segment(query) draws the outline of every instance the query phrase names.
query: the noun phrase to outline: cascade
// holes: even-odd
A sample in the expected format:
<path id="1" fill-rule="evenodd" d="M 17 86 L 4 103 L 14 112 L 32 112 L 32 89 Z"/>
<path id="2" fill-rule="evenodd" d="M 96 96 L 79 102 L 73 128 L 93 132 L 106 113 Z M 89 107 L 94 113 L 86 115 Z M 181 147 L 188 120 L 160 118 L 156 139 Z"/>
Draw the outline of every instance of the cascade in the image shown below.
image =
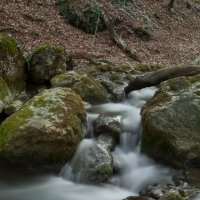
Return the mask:
<path id="1" fill-rule="evenodd" d="M 71 166 L 69 165 L 64 166 L 60 173 L 60 176 L 46 175 L 31 176 L 23 173 L 19 174 L 12 173 L 6 168 L 4 172 L 0 173 L 0 199 L 5 200 L 62 200 L 121 200 L 129 196 L 138 194 L 141 189 L 150 184 L 167 182 L 171 182 L 171 173 L 170 169 L 159 165 L 146 156 L 140 153 L 139 142 L 141 130 L 141 123 L 140 110 L 147 100 L 149 98 L 155 93 L 156 88 L 152 87 L 150 88 L 146 88 L 139 91 L 135 91 L 130 94 L 128 99 L 124 100 L 124 102 L 115 104 L 113 103 L 105 104 L 91 107 L 87 106 L 88 114 L 88 126 L 87 139 L 84 139 L 80 144 L 73 159 L 95 143 L 93 131 L 93 123 L 100 113 L 105 112 L 111 116 L 120 119 L 123 132 L 120 137 L 120 143 L 111 154 L 117 163 L 120 169 L 120 173 L 114 176 L 111 181 L 112 184 L 106 184 L 98 186 L 83 184 L 79 183 L 79 174 L 73 174 Z M 6 172 L 10 176 L 3 177 Z"/>

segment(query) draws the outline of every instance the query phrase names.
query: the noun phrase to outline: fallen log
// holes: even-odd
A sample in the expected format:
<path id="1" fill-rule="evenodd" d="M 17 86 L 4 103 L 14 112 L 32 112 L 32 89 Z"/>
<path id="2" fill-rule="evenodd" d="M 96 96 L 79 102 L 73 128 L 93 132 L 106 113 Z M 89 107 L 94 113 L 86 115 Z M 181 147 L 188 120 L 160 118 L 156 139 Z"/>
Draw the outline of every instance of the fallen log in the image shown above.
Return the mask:
<path id="1" fill-rule="evenodd" d="M 146 75 L 136 77 L 132 80 L 129 82 L 128 86 L 125 87 L 124 90 L 126 97 L 131 91 L 138 90 L 139 90 L 143 88 L 157 85 L 164 81 L 177 77 L 182 76 L 191 76 L 195 75 L 200 74 L 200 68 L 198 67 L 182 66 L 184 67 L 169 67 L 160 69 L 154 72 L 152 72 Z"/>

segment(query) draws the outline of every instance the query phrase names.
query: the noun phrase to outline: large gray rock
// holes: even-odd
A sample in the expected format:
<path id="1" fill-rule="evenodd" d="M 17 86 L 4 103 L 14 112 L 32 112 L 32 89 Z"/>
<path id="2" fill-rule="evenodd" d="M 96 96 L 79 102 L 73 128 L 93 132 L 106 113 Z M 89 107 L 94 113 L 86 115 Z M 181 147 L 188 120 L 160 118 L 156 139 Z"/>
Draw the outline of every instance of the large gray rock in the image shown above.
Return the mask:
<path id="1" fill-rule="evenodd" d="M 81 143 L 75 155 L 75 156 L 70 164 L 70 179 L 76 182 L 91 184 L 98 184 L 108 182 L 111 177 L 113 174 L 113 161 L 112 156 L 110 150 L 112 147 L 111 143 L 107 144 L 105 144 L 100 138 L 101 142 L 97 141 L 85 140 Z"/>
<path id="2" fill-rule="evenodd" d="M 114 138 L 116 142 L 119 142 L 120 136 L 121 132 L 122 133 L 120 121 L 118 119 L 108 116 L 104 114 L 101 114 L 94 122 L 94 131 L 95 135 L 106 134 L 110 135 Z"/>
<path id="3" fill-rule="evenodd" d="M 141 147 L 142 151 L 152 157 L 169 165 L 172 165 L 176 167 L 182 167 L 195 160 L 198 165 L 200 164 L 200 76 L 188 77 L 190 78 L 182 77 L 176 78 L 163 83 L 152 99 L 151 98 L 143 108 L 142 115 L 143 131 L 141 141 Z"/>
<path id="4" fill-rule="evenodd" d="M 53 89 L 45 90 L 24 104 L 22 108 L 14 114 L 7 118 L 0 126 L 0 155 L 9 161 L 21 165 L 25 165 L 38 168 L 59 169 L 71 158 L 75 151 L 78 144 L 85 134 L 86 124 L 86 113 L 81 99 L 73 90 L 66 88 L 55 88 Z"/>

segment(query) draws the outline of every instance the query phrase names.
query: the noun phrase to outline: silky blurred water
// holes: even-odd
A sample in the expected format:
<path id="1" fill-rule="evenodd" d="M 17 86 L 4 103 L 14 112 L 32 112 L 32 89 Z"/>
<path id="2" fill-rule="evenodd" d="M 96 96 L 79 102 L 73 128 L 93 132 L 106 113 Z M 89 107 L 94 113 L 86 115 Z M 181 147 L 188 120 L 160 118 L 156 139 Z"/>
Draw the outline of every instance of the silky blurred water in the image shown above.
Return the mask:
<path id="1" fill-rule="evenodd" d="M 116 117 L 120 119 L 123 131 L 120 140 L 120 144 L 113 153 L 114 159 L 120 169 L 120 174 L 115 176 L 111 181 L 116 185 L 103 185 L 98 187 L 96 186 L 84 185 L 72 182 L 66 179 L 71 176 L 69 166 L 62 169 L 62 177 L 49 175 L 27 175 L 22 172 L 16 173 L 7 169 L 5 171 L 1 170 L 0 175 L 0 200 L 95 200 L 120 200 L 131 195 L 137 195 L 141 189 L 150 184 L 167 182 L 171 182 L 171 176 L 170 169 L 159 165 L 146 156 L 141 154 L 138 146 L 141 130 L 141 122 L 140 111 L 146 100 L 155 94 L 156 88 L 152 87 L 150 88 L 146 88 L 139 91 L 132 92 L 129 96 L 128 99 L 121 103 L 110 103 L 92 107 L 87 105 L 88 115 L 88 132 L 87 137 L 92 138 L 93 136 L 93 123 L 100 113 L 106 113 L 111 116 Z M 86 139 L 80 144 L 76 153 L 78 154 L 90 146 L 90 139 Z"/>

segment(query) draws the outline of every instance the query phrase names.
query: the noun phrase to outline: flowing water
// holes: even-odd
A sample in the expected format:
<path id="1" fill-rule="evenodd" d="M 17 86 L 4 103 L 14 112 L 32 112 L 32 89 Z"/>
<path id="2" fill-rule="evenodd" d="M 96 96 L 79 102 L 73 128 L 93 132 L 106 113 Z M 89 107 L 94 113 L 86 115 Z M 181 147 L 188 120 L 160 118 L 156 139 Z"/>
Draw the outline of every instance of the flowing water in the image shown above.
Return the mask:
<path id="1" fill-rule="evenodd" d="M 43 175 L 30 175 L 23 172 L 15 172 L 6 168 L 0 172 L 0 200 L 94 200 L 120 200 L 131 195 L 137 195 L 141 189 L 150 184 L 167 182 L 171 182 L 171 174 L 169 169 L 159 165 L 146 156 L 141 154 L 138 143 L 139 143 L 139 138 L 141 131 L 141 122 L 140 111 L 146 100 L 152 96 L 155 92 L 156 88 L 153 87 L 133 92 L 129 96 L 129 98 L 122 103 L 115 104 L 111 103 L 88 108 L 88 134 L 90 139 L 83 140 L 79 146 L 77 153 L 80 153 L 83 149 L 88 147 L 93 136 L 93 128 L 92 124 L 98 115 L 100 113 L 105 112 L 111 116 L 119 118 L 121 122 L 123 130 L 120 140 L 120 144 L 113 153 L 114 160 L 117 162 L 120 169 L 121 174 L 112 178 L 113 184 L 102 185 L 98 187 L 96 186 L 85 185 L 73 182 L 69 180 L 70 174 L 69 167 L 63 167 L 61 174 L 63 176 Z"/>

